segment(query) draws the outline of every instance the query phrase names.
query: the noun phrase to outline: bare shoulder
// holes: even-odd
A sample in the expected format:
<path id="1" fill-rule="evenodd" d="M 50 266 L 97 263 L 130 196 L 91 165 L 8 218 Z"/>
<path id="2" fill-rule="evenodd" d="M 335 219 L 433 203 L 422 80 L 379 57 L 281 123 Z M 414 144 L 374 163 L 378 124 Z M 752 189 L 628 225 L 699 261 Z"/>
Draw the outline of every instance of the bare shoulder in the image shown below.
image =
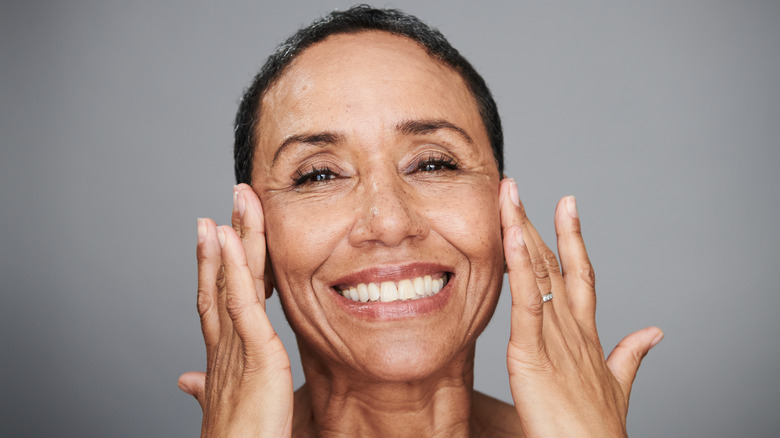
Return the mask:
<path id="1" fill-rule="evenodd" d="M 474 390 L 472 401 L 472 411 L 481 432 L 478 436 L 493 437 L 524 437 L 522 429 L 514 406 Z"/>

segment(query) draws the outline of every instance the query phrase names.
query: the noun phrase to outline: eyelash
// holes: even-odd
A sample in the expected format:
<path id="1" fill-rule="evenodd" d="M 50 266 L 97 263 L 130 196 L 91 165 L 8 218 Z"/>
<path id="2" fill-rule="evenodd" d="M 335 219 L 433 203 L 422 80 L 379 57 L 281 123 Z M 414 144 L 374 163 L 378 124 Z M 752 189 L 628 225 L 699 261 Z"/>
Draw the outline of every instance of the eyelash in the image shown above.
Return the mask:
<path id="1" fill-rule="evenodd" d="M 306 184 L 314 184 L 325 183 L 335 178 L 338 175 L 327 166 L 320 168 L 313 166 L 310 170 L 305 173 L 299 169 L 293 178 L 294 184 L 296 186 L 300 186 Z M 326 175 L 327 179 L 317 180 L 316 178 L 322 175 Z"/>
<path id="2" fill-rule="evenodd" d="M 432 154 L 409 167 L 412 172 L 423 172 L 427 173 L 440 172 L 444 170 L 455 170 L 459 169 L 459 163 L 451 157 L 442 154 L 434 155 Z M 300 168 L 293 177 L 294 186 L 301 186 L 307 184 L 316 184 L 327 183 L 335 178 L 339 175 L 327 166 L 319 168 L 312 166 L 310 170 L 304 173 Z M 428 170 L 424 169 L 430 165 L 436 168 Z M 322 176 L 326 177 L 322 179 L 316 179 Z"/>
<path id="3" fill-rule="evenodd" d="M 459 163 L 452 157 L 442 154 L 431 154 L 410 167 L 415 171 L 430 172 L 439 172 L 443 170 L 455 170 L 459 169 Z M 435 166 L 439 168 L 428 170 L 423 170 L 427 166 Z"/>

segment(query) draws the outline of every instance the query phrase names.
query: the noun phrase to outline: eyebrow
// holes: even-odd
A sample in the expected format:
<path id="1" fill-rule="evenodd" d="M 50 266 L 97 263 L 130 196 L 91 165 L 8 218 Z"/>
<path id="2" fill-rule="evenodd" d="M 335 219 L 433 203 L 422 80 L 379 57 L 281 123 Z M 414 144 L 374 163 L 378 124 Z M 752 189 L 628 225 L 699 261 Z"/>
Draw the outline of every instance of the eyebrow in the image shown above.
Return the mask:
<path id="1" fill-rule="evenodd" d="M 276 151 L 272 160 L 272 166 L 287 147 L 295 143 L 301 143 L 322 146 L 339 143 L 345 140 L 344 136 L 340 134 L 331 132 L 319 132 L 321 133 L 293 135 L 285 139 Z"/>
<path id="2" fill-rule="evenodd" d="M 463 138 L 469 145 L 473 146 L 474 142 L 465 130 L 448 121 L 439 119 L 431 120 L 407 120 L 400 122 L 396 125 L 396 130 L 402 134 L 407 135 L 420 135 L 427 134 L 442 130 L 449 130 L 453 131 Z M 274 154 L 271 165 L 272 167 L 284 151 L 292 144 L 299 143 L 321 146 L 331 145 L 341 143 L 345 141 L 345 136 L 339 133 L 325 131 L 324 132 L 305 134 L 298 134 L 287 137 L 281 144 Z"/>
<path id="3" fill-rule="evenodd" d="M 408 120 L 400 122 L 396 127 L 397 131 L 406 135 L 419 135 L 431 133 L 441 130 L 450 130 L 455 132 L 461 136 L 466 142 L 473 146 L 474 144 L 472 139 L 465 130 L 450 122 L 445 120 L 436 119 L 434 120 Z"/>

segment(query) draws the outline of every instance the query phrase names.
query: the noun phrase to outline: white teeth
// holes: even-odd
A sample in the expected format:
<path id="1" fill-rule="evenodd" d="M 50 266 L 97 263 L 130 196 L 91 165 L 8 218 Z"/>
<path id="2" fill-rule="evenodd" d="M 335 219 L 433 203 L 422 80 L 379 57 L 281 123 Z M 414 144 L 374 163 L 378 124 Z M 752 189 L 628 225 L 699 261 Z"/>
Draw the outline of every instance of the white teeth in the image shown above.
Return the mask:
<path id="1" fill-rule="evenodd" d="M 443 281 L 442 279 L 438 279 L 436 280 L 432 280 L 432 294 L 435 294 L 440 291 L 443 285 Z"/>
<path id="2" fill-rule="evenodd" d="M 416 295 L 421 297 L 425 296 L 425 292 L 424 281 L 422 277 L 416 277 L 413 282 L 413 284 L 415 291 Z"/>
<path id="3" fill-rule="evenodd" d="M 381 295 L 380 292 L 379 286 L 375 283 L 369 283 L 367 288 L 368 290 L 369 296 L 369 300 L 372 301 L 377 301 L 379 300 Z"/>
<path id="4" fill-rule="evenodd" d="M 366 302 L 369 300 L 369 296 L 368 287 L 363 283 L 357 285 L 357 291 L 361 302 Z"/>
<path id="5" fill-rule="evenodd" d="M 411 299 L 415 297 L 415 292 L 414 287 L 411 280 L 406 279 L 400 281 L 398 285 L 398 292 L 399 298 L 404 300 Z"/>
<path id="6" fill-rule="evenodd" d="M 393 301 L 398 299 L 398 291 L 396 285 L 392 282 L 382 282 L 380 287 L 381 301 L 386 302 Z"/>
<path id="7" fill-rule="evenodd" d="M 429 275 L 401 280 L 397 283 L 389 281 L 378 283 L 362 283 L 341 289 L 341 293 L 344 297 L 354 301 L 366 302 L 373 301 L 378 301 L 387 302 L 399 300 L 413 300 L 435 295 L 442 289 L 449 279 L 447 274 L 443 274 L 440 278 L 434 279 Z"/>

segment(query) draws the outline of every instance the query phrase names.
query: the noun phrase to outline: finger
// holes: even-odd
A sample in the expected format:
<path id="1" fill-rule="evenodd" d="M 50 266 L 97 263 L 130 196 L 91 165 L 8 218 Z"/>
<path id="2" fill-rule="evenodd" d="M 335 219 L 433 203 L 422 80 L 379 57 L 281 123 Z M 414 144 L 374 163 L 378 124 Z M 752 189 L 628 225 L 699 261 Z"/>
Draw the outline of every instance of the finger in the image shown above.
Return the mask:
<path id="1" fill-rule="evenodd" d="M 650 350 L 662 340 L 664 335 L 662 331 L 656 327 L 648 327 L 631 334 L 622 339 L 610 354 L 606 362 L 607 365 L 619 383 L 627 401 L 629 398 L 631 388 L 642 360 Z"/>
<path id="2" fill-rule="evenodd" d="M 523 350 L 541 352 L 543 348 L 542 336 L 543 318 L 543 306 L 532 264 L 525 242 L 521 225 L 523 221 L 522 213 L 514 182 L 510 180 L 504 180 L 501 187 L 500 199 L 504 252 L 506 262 L 512 300 L 510 345 L 514 345 Z"/>
<path id="3" fill-rule="evenodd" d="M 503 231 L 514 225 L 523 225 L 526 218 L 524 208 L 519 198 L 517 187 L 515 179 L 507 178 L 501 181 L 499 196 L 500 212 L 500 217 Z"/>
<path id="4" fill-rule="evenodd" d="M 531 269 L 535 276 L 538 293 L 538 299 L 541 300 L 542 296 L 552 291 L 552 284 L 547 265 L 536 243 L 537 240 L 541 243 L 541 239 L 534 239 L 532 234 L 538 234 L 531 224 L 529 219 L 526 214 L 518 195 L 516 182 L 512 179 L 508 179 L 503 189 L 504 200 L 501 204 L 502 208 L 502 222 L 505 228 L 514 224 L 519 224 L 522 228 L 524 244 L 529 257 L 530 257 Z M 548 319 L 555 319 L 555 312 L 553 306 L 545 306 L 549 309 L 545 313 Z"/>
<path id="5" fill-rule="evenodd" d="M 221 226 L 217 230 L 222 251 L 222 257 L 225 275 L 225 308 L 231 320 L 236 333 L 240 337 L 246 353 L 250 356 L 261 351 L 262 346 L 275 334 L 266 315 L 256 289 L 255 285 L 240 238 L 231 227 Z"/>
<path id="6" fill-rule="evenodd" d="M 202 372 L 188 372 L 181 375 L 178 380 L 178 387 L 184 392 L 196 398 L 203 410 L 204 407 L 204 401 L 206 373 Z"/>
<path id="7" fill-rule="evenodd" d="M 269 297 L 273 289 L 273 282 L 267 276 L 272 276 L 267 257 L 263 210 L 259 199 L 251 187 L 246 184 L 239 184 L 236 188 L 236 194 L 234 198 L 234 216 L 238 213 L 240 226 L 236 229 L 244 247 L 250 270 L 255 283 L 255 289 L 259 293 L 258 297 L 261 303 L 265 306 L 265 298 Z"/>
<path id="8" fill-rule="evenodd" d="M 563 316 L 570 315 L 569 305 L 565 282 L 563 278 L 556 254 L 546 245 L 538 232 L 529 219 L 526 219 L 524 229 L 527 242 L 530 241 L 528 245 L 537 275 L 540 288 L 542 294 L 553 293 L 554 299 L 551 306 L 555 309 L 556 314 Z"/>
<path id="9" fill-rule="evenodd" d="M 197 222 L 198 234 L 198 240 L 196 253 L 198 262 L 198 278 L 197 307 L 200 318 L 202 332 L 208 353 L 218 344 L 220 333 L 220 324 L 218 306 L 217 276 L 221 268 L 221 252 L 217 240 L 215 223 L 209 219 L 199 218 Z"/>
<path id="10" fill-rule="evenodd" d="M 527 216 L 517 193 L 517 187 L 516 182 L 512 179 L 508 179 L 504 188 L 506 196 L 506 201 L 502 203 L 502 221 L 506 224 L 512 224 L 517 223 L 522 226 L 523 236 L 526 251 L 530 259 L 531 269 L 535 276 L 538 292 L 538 299 L 541 301 L 543 295 L 547 294 L 553 291 L 553 286 L 547 261 L 545 261 L 545 256 L 540 249 L 539 243 L 543 249 L 547 247 L 544 244 Z M 551 322 L 557 319 L 554 305 L 546 306 L 545 317 Z M 548 323 L 547 327 L 551 329 L 555 326 Z M 517 215 L 517 219 L 512 217 Z M 553 259 L 556 256 L 552 254 Z M 547 257 L 551 257 L 548 253 Z"/>
<path id="11" fill-rule="evenodd" d="M 542 337 L 544 309 L 537 287 L 536 277 L 533 273 L 531 261 L 524 242 L 522 227 L 514 225 L 505 231 L 504 242 L 504 248 L 512 300 L 511 311 L 511 321 L 510 344 L 514 344 L 523 350 L 540 352 L 544 349 Z"/>
<path id="12" fill-rule="evenodd" d="M 552 289 L 546 265 L 538 249 L 534 240 L 529 234 L 528 226 L 529 222 L 519 198 L 516 182 L 512 179 L 505 179 L 502 183 L 501 204 L 501 215 L 502 225 L 505 230 L 513 225 L 519 225 L 523 227 L 523 233 L 524 245 L 530 258 L 533 271 L 536 275 L 539 293 L 544 295 Z"/>
<path id="13" fill-rule="evenodd" d="M 597 339 L 595 317 L 596 308 L 595 277 L 593 269 L 588 256 L 582 236 L 575 198 L 571 195 L 561 199 L 558 204 L 555 217 L 555 226 L 563 274 L 566 284 L 566 289 L 572 314 L 578 322 L 589 334 Z"/>

